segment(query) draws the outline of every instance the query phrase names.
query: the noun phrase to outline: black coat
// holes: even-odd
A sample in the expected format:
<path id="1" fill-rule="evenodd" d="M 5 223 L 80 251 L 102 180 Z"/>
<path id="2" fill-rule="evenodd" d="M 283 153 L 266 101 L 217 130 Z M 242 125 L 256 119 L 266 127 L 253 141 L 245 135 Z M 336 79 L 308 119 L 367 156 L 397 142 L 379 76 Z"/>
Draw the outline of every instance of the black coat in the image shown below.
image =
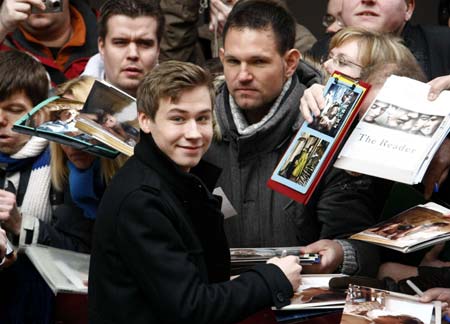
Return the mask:
<path id="1" fill-rule="evenodd" d="M 95 226 L 89 278 L 89 309 L 90 323 L 231 323 L 240 320 L 262 308 L 272 305 L 281 306 L 287 305 L 292 294 L 292 287 L 280 269 L 273 265 L 263 265 L 241 275 L 238 279 L 226 281 L 229 277 L 229 252 L 223 229 L 223 219 L 217 199 L 211 195 L 204 182 L 193 173 L 203 172 L 212 166 L 202 162 L 189 173 L 183 172 L 156 147 L 151 136 L 142 133 L 134 155 L 117 174 L 105 193 L 99 208 Z"/>

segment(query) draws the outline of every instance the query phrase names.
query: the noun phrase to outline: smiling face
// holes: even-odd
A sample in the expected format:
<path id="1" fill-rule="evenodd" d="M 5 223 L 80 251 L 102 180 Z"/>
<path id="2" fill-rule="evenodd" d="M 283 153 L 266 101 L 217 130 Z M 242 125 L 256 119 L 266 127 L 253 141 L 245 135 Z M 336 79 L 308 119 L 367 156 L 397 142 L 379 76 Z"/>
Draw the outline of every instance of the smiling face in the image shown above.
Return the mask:
<path id="1" fill-rule="evenodd" d="M 17 92 L 0 102 L 0 152 L 5 154 L 12 155 L 18 152 L 30 138 L 30 136 L 25 135 L 12 131 L 12 128 L 15 122 L 26 113 L 30 111 L 33 105 L 30 99 L 22 92 Z"/>
<path id="2" fill-rule="evenodd" d="M 159 107 L 153 120 L 142 112 L 139 113 L 139 123 L 142 130 L 146 133 L 150 133 L 159 149 L 166 155 L 184 171 L 188 172 L 191 168 L 197 165 L 204 154 L 210 146 L 213 134 L 212 119 L 212 107 L 211 98 L 209 90 L 206 86 L 201 86 L 181 92 L 178 102 L 174 102 L 169 98 L 164 98 L 160 100 Z"/>
<path id="3" fill-rule="evenodd" d="M 157 22 L 155 18 L 148 16 L 142 16 L 133 18 L 123 15 L 114 15 L 109 18 L 107 24 L 107 33 L 104 39 L 99 38 L 99 51 L 104 61 L 106 80 L 121 89 L 135 96 L 138 85 L 143 76 L 152 69 L 157 63 L 159 52 L 159 45 L 157 39 Z"/>
<path id="4" fill-rule="evenodd" d="M 272 104 L 280 94 L 286 80 L 293 74 L 298 63 L 299 53 L 295 50 L 287 51 L 283 56 L 278 52 L 275 36 L 272 28 L 263 29 L 237 28 L 230 28 L 227 33 L 224 42 L 224 47 L 220 52 L 220 57 L 224 67 L 225 80 L 230 94 L 245 114 L 250 123 L 258 122 L 269 110 Z"/>
<path id="5" fill-rule="evenodd" d="M 354 0 L 344 0 L 342 8 L 342 17 L 343 21 L 346 26 L 363 27 L 373 31 L 396 33 L 400 33 L 402 30 L 405 24 L 411 17 L 414 10 L 414 0 L 380 0 L 376 1 Z"/>

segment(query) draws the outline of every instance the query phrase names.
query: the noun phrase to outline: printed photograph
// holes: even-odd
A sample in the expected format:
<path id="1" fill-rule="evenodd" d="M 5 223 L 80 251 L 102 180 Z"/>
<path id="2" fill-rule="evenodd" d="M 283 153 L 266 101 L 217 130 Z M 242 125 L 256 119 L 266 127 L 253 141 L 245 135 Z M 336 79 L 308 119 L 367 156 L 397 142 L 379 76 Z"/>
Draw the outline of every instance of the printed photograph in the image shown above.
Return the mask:
<path id="1" fill-rule="evenodd" d="M 325 96 L 325 107 L 322 111 L 320 116 L 316 117 L 309 127 L 331 137 L 335 137 L 355 102 L 359 94 L 352 89 L 340 84 L 334 84 L 330 86 L 329 90 Z"/>
<path id="2" fill-rule="evenodd" d="M 431 209 L 419 206 L 416 206 L 390 219 L 353 236 L 352 237 L 391 245 L 399 247 L 406 247 L 415 245 L 419 243 L 423 242 L 446 235 L 450 232 L 450 215 L 444 215 Z"/>
<path id="3" fill-rule="evenodd" d="M 282 177 L 287 179 L 302 186 L 306 186 L 310 178 L 314 172 L 329 144 L 327 141 L 303 132 L 297 140 L 297 143 L 294 149 L 278 173 Z"/>
<path id="4" fill-rule="evenodd" d="M 345 306 L 341 320 L 341 324 L 382 324 L 386 323 L 397 324 L 405 323 L 412 324 L 422 324 L 430 322 L 424 320 L 431 316 L 432 308 L 425 304 L 422 307 L 419 302 L 403 300 L 399 297 L 394 297 L 388 292 L 372 288 L 349 285 Z M 429 315 L 427 314 L 427 310 L 430 310 Z M 413 307 L 417 310 L 412 311 Z"/>
<path id="5" fill-rule="evenodd" d="M 380 126 L 401 131 L 406 133 L 429 137 L 433 136 L 437 129 L 438 129 L 444 118 L 443 116 L 439 116 L 420 113 L 402 108 L 379 100 L 376 100 L 369 109 L 364 117 L 364 121 L 376 124 Z"/>

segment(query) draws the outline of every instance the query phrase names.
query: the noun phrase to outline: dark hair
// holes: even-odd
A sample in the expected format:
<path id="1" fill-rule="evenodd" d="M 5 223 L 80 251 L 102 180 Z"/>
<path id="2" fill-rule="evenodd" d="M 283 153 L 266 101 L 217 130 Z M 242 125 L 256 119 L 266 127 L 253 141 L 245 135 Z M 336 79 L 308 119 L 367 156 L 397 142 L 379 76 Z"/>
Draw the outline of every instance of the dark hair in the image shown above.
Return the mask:
<path id="1" fill-rule="evenodd" d="M 225 24 L 223 32 L 223 39 L 225 44 L 226 35 L 229 29 L 234 28 L 241 29 L 245 28 L 262 30 L 270 28 L 274 31 L 278 52 L 282 55 L 288 50 L 294 48 L 296 33 L 295 19 L 280 2 L 272 0 L 241 0 L 233 8 L 230 13 Z"/>
<path id="2" fill-rule="evenodd" d="M 183 92 L 196 88 L 204 86 L 208 88 L 212 106 L 214 106 L 215 91 L 212 82 L 210 74 L 200 67 L 192 63 L 176 61 L 166 61 L 157 66 L 144 77 L 139 86 L 137 93 L 137 108 L 139 112 L 142 112 L 154 120 L 154 119 L 159 108 L 160 100 L 166 98 L 170 98 L 176 104 Z"/>
<path id="3" fill-rule="evenodd" d="M 42 64 L 36 59 L 27 53 L 14 50 L 9 51 L 0 52 L 0 101 L 3 101 L 12 95 L 19 92 L 24 92 L 26 96 L 30 99 L 33 105 L 36 105 L 47 98 L 49 89 L 50 81 L 47 72 Z"/>
<path id="4" fill-rule="evenodd" d="M 98 34 L 101 39 L 105 39 L 107 32 L 107 23 L 110 17 L 117 15 L 124 15 L 133 18 L 144 16 L 154 17 L 157 22 L 157 39 L 159 44 L 164 30 L 165 19 L 159 4 L 159 1 L 155 0 L 108 0 L 100 7 L 100 16 L 98 20 Z"/>
<path id="5" fill-rule="evenodd" d="M 439 25 L 441 25 L 448 26 L 448 22 L 450 17 L 450 0 L 440 0 L 438 10 L 438 21 Z"/>

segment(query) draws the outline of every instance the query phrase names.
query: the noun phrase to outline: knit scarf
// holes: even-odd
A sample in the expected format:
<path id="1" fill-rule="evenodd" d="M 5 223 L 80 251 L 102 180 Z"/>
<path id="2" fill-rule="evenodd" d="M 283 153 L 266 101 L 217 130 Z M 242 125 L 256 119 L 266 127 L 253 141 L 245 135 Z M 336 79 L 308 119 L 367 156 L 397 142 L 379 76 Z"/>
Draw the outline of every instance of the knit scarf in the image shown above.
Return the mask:
<path id="1" fill-rule="evenodd" d="M 241 135 L 249 135 L 254 133 L 272 117 L 278 109 L 283 98 L 290 86 L 293 78 L 289 78 L 285 83 L 280 94 L 272 106 L 267 114 L 257 123 L 249 125 L 246 118 L 241 110 L 238 106 L 234 99 L 230 94 L 229 99 L 229 103 L 234 121 L 237 128 L 238 133 Z"/>
<path id="2" fill-rule="evenodd" d="M 88 169 L 82 170 L 78 169 L 74 164 L 67 160 L 67 165 L 69 169 L 69 184 L 72 200 L 78 207 L 82 209 L 86 218 L 91 219 L 95 219 L 99 203 L 105 189 L 105 187 L 100 174 L 100 163 L 97 158 L 92 165 Z"/>
<path id="3" fill-rule="evenodd" d="M 52 210 L 49 197 L 51 184 L 50 175 L 50 154 L 48 148 L 48 143 L 45 139 L 37 137 L 33 137 L 16 153 L 10 156 L 0 153 L 0 163 L 4 165 L 6 172 L 19 172 L 31 164 L 31 173 L 20 210 L 22 214 L 36 217 L 41 220 L 47 223 L 51 222 Z"/>

